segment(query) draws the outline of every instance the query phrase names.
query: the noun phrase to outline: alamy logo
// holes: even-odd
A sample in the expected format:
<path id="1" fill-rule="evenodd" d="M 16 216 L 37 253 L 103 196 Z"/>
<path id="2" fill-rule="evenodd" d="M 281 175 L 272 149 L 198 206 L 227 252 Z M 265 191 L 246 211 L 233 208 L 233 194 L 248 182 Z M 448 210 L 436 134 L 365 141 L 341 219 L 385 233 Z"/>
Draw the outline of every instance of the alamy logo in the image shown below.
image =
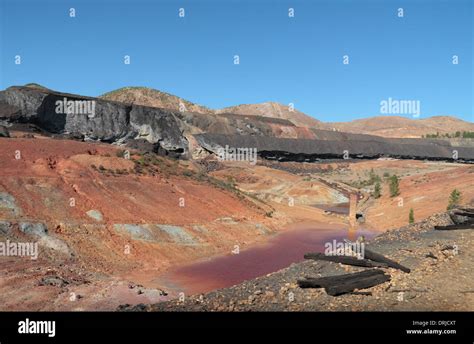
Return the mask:
<path id="1" fill-rule="evenodd" d="M 95 117 L 95 105 L 96 105 L 94 100 L 69 100 L 65 97 L 63 100 L 59 100 L 55 102 L 56 108 L 56 113 L 61 114 L 82 115 L 86 115 L 90 118 Z"/>
<path id="2" fill-rule="evenodd" d="M 38 257 L 38 242 L 10 242 L 10 239 L 5 242 L 0 242 L 0 256 L 18 256 L 22 257 L 27 256 L 31 257 L 32 260 L 36 260 Z"/>
<path id="3" fill-rule="evenodd" d="M 333 239 L 333 241 L 325 243 L 325 250 L 324 254 L 328 256 L 355 256 L 359 259 L 364 259 L 365 251 L 365 246 L 364 242 L 360 242 L 358 241 L 353 243 L 347 242 L 339 242 Z"/>
<path id="4" fill-rule="evenodd" d="M 421 108 L 419 100 L 399 100 L 393 99 L 390 97 L 386 100 L 382 100 L 380 103 L 380 114 L 410 114 L 416 117 L 420 117 Z"/>
<path id="5" fill-rule="evenodd" d="M 223 161 L 248 161 L 251 165 L 255 165 L 257 161 L 257 148 L 237 148 L 229 147 L 227 144 L 224 148 L 220 147 L 217 152 L 218 160 Z"/>
<path id="6" fill-rule="evenodd" d="M 18 323 L 18 334 L 48 334 L 48 337 L 55 337 L 55 321 L 35 321 L 27 319 Z"/>

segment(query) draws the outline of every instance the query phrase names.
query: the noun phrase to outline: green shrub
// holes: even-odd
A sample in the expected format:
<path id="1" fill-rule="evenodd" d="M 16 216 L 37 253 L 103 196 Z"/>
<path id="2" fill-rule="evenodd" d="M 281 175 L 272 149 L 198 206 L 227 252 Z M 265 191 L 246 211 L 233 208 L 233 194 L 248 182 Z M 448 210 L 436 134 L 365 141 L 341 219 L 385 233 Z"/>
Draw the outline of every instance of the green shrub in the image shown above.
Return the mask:
<path id="1" fill-rule="evenodd" d="M 409 224 L 411 224 L 415 222 L 414 213 L 414 212 L 413 208 L 410 208 L 409 217 Z"/>
<path id="2" fill-rule="evenodd" d="M 451 192 L 448 203 L 447 210 L 450 210 L 459 206 L 461 199 L 461 193 L 459 190 L 455 189 Z"/>
<path id="3" fill-rule="evenodd" d="M 393 197 L 395 197 L 399 195 L 400 194 L 399 185 L 399 179 L 397 175 L 392 175 L 389 179 L 390 196 Z"/>

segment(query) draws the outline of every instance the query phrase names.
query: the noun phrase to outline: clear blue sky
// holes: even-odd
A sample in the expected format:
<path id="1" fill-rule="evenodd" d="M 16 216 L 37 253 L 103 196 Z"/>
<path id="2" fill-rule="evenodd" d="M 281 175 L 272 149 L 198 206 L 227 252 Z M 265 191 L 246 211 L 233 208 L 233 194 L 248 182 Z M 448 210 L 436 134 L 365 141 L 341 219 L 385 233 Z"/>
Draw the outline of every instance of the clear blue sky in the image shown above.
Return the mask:
<path id="1" fill-rule="evenodd" d="M 298 1 L 254 1 L 169 0 L 87 1 L 1 0 L 1 67 L 0 88 L 35 82 L 56 90 L 94 96 L 125 86 L 147 86 L 171 93 L 197 103 L 216 108 L 245 103 L 276 101 L 285 104 L 292 102 L 297 109 L 325 121 L 341 121 L 378 115 L 381 101 L 389 98 L 421 101 L 421 118 L 436 115 L 454 115 L 469 121 L 474 120 L 473 71 L 473 0 L 428 0 Z M 123 55 L 131 55 L 131 65 L 123 64 Z M 69 18 L 69 7 L 76 8 L 76 18 Z M 186 18 L 178 18 L 179 7 L 185 8 Z M 288 7 L 295 8 L 295 18 L 288 18 Z M 342 55 L 349 55 L 350 65 L 342 64 Z M 240 55 L 240 65 L 233 65 L 233 55 Z M 452 55 L 459 55 L 459 65 L 452 65 Z M 404 19 L 397 16 L 398 7 L 404 7 Z M 22 65 L 15 65 L 15 55 L 21 55 Z"/>

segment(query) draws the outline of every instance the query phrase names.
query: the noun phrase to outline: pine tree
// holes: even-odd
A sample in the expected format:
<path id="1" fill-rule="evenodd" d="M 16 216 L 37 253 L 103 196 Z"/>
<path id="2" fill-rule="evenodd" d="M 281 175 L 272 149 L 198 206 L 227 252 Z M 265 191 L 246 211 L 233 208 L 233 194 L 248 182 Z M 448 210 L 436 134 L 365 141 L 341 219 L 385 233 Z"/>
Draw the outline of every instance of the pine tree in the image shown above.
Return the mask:
<path id="1" fill-rule="evenodd" d="M 415 222 L 414 213 L 414 212 L 413 208 L 410 208 L 409 217 L 409 224 L 411 224 Z"/>
<path id="2" fill-rule="evenodd" d="M 379 181 L 378 181 L 375 183 L 374 192 L 373 196 L 377 199 L 381 197 L 381 186 Z"/>
<path id="3" fill-rule="evenodd" d="M 390 182 L 389 186 L 390 190 L 390 196 L 393 197 L 397 196 L 400 194 L 399 185 L 399 180 L 398 176 L 394 175 L 390 177 Z"/>
<path id="4" fill-rule="evenodd" d="M 461 192 L 456 189 L 454 189 L 451 193 L 449 199 L 447 210 L 450 210 L 457 207 L 459 205 L 461 198 Z"/>

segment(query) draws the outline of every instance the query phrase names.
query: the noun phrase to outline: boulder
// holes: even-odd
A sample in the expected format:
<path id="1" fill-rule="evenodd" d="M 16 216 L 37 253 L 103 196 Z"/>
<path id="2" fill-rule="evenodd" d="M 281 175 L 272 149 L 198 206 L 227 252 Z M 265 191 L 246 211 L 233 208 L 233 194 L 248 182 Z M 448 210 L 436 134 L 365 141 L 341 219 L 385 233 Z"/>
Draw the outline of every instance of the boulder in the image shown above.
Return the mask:
<path id="1" fill-rule="evenodd" d="M 8 130 L 5 126 L 1 126 L 0 124 L 0 137 L 10 137 L 10 134 Z"/>

